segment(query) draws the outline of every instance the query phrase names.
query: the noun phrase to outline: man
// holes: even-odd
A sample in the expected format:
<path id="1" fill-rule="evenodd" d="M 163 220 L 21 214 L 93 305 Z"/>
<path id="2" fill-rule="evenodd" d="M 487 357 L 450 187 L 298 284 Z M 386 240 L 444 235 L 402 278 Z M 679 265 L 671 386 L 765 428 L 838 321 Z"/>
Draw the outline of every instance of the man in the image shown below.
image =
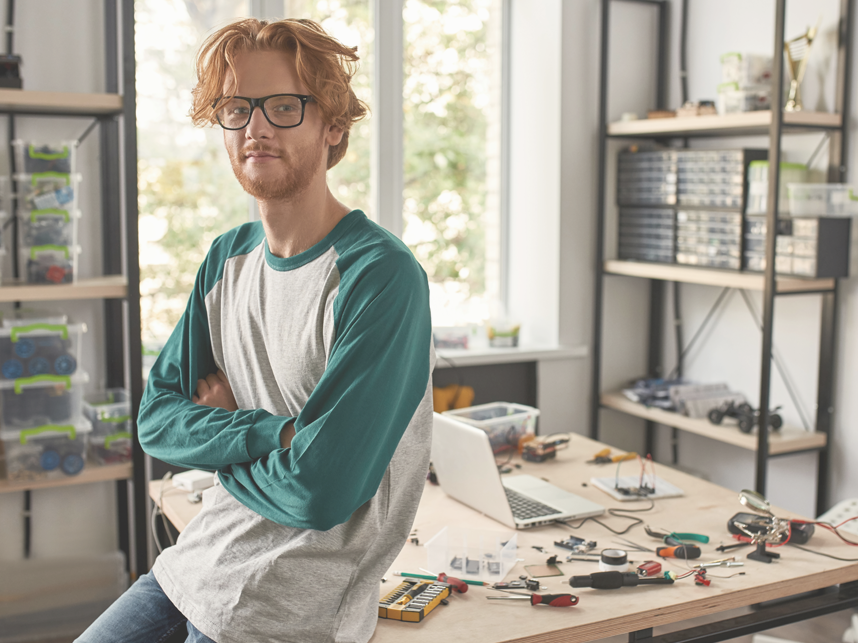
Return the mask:
<path id="1" fill-rule="evenodd" d="M 227 643 L 367 641 L 376 627 L 379 581 L 408 537 L 427 472 L 432 420 L 431 375 L 433 364 L 427 278 L 407 248 L 396 238 L 336 200 L 326 186 L 325 172 L 345 155 L 349 127 L 366 112 L 348 85 L 356 53 L 326 35 L 318 25 L 306 20 L 263 21 L 245 20 L 224 27 L 207 40 L 198 55 L 192 117 L 197 124 L 218 123 L 236 176 L 246 191 L 258 199 L 261 221 L 240 226 L 215 240 L 200 270 L 186 310 L 150 374 L 138 420 L 140 442 L 146 452 L 171 464 L 217 471 L 215 486 L 203 492 L 202 510 L 156 564 L 81 637 L 80 642 L 162 641 L 187 628 L 188 640 Z"/>

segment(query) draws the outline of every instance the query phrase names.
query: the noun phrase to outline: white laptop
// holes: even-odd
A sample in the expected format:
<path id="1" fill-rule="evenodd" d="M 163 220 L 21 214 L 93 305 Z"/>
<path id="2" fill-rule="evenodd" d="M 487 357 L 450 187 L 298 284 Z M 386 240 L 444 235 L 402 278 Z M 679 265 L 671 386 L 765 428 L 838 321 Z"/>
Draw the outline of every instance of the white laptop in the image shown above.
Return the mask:
<path id="1" fill-rule="evenodd" d="M 559 488 L 534 476 L 527 475 L 501 476 L 486 432 L 456 419 L 435 413 L 431 459 L 440 486 L 449 496 L 510 527 L 520 529 L 553 523 L 558 520 L 570 520 L 601 515 L 606 510 L 600 505 Z"/>

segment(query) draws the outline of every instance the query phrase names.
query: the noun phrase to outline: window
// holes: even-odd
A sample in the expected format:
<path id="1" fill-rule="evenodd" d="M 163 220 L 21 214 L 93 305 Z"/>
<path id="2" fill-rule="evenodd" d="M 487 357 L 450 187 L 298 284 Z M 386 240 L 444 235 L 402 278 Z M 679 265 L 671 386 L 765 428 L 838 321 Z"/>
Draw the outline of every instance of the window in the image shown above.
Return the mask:
<path id="1" fill-rule="evenodd" d="M 404 8 L 404 86 L 403 90 L 404 138 L 403 240 L 411 248 L 429 276 L 434 325 L 455 325 L 485 321 L 501 301 L 501 218 L 500 213 L 501 69 L 500 49 L 501 0 L 406 0 Z"/>

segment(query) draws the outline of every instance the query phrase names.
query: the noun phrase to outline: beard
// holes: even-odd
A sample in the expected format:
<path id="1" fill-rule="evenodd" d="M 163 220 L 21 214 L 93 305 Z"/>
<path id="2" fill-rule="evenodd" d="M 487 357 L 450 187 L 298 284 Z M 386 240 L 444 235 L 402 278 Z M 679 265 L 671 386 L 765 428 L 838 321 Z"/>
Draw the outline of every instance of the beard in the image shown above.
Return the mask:
<path id="1" fill-rule="evenodd" d="M 249 151 L 264 151 L 263 146 L 253 146 L 246 148 L 235 154 L 229 154 L 233 171 L 242 188 L 250 195 L 259 200 L 291 200 L 307 189 L 311 184 L 320 164 L 323 151 L 323 144 L 303 146 L 287 156 L 281 155 L 275 167 L 267 170 L 268 177 L 250 176 L 246 168 L 248 162 L 244 154 Z"/>

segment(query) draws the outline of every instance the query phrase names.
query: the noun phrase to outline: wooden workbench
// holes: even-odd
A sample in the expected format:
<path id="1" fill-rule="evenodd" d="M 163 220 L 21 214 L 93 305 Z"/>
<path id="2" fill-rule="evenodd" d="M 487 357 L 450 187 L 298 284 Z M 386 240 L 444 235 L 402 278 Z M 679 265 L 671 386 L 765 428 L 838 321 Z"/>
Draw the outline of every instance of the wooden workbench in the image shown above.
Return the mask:
<path id="1" fill-rule="evenodd" d="M 685 490 L 684 497 L 656 500 L 653 510 L 638 515 L 643 521 L 623 537 L 653 550 L 660 542 L 644 534 L 644 523 L 658 531 L 694 532 L 709 535 L 711 543 L 702 546 L 702 562 L 732 555 L 746 564 L 739 568 L 716 568 L 709 571 L 711 586 L 696 586 L 690 577 L 670 585 L 601 590 L 569 588 L 568 577 L 599 571 L 596 562 L 561 563 L 564 576 L 539 579 L 549 593 L 570 592 L 581 597 L 578 606 L 565 608 L 533 607 L 526 601 L 489 601 L 486 597 L 498 593 L 473 585 L 465 595 L 454 595 L 447 606 L 440 606 L 418 625 L 381 619 L 371 643 L 433 643 L 454 638 L 471 643 L 510 641 L 525 643 L 584 642 L 679 622 L 858 580 L 858 562 L 842 562 L 787 546 L 775 549 L 782 557 L 771 565 L 748 560 L 749 546 L 724 554 L 714 551 L 719 544 L 734 542 L 726 528 L 727 519 L 744 509 L 738 501 L 737 493 L 657 464 L 656 475 Z M 648 502 L 618 502 L 588 483 L 591 477 L 614 476 L 617 466 L 585 464 L 603 445 L 576 434 L 568 449 L 559 452 L 557 459 L 539 464 L 523 462 L 517 472 L 534 474 L 610 508 L 636 509 L 648 506 Z M 421 545 L 407 543 L 390 569 L 414 572 L 427 565 L 426 550 L 422 545 L 445 526 L 454 525 L 510 532 L 506 527 L 447 497 L 439 487 L 427 484 L 414 524 Z M 571 535 L 597 541 L 599 549 L 624 546 L 605 528 L 591 521 L 574 531 L 562 525 L 518 531 L 518 562 L 506 579 L 524 573 L 523 565 L 544 563 L 550 553 L 563 561 L 567 552 L 552 544 Z M 187 492 L 173 489 L 168 481 L 164 493 L 164 513 L 181 531 L 200 509 L 186 501 Z M 807 546 L 843 558 L 858 559 L 858 548 L 844 545 L 833 534 L 819 528 Z M 632 521 L 605 515 L 599 519 L 619 531 Z M 401 579 L 389 573 L 379 589 L 380 597 L 390 591 Z M 687 569 L 683 560 L 661 560 L 665 568 L 681 573 Z M 635 460 L 622 463 L 621 475 L 636 474 L 641 468 Z M 631 561 L 652 560 L 655 555 L 629 551 Z M 150 495 L 158 501 L 161 481 L 150 482 Z M 791 514 L 776 508 L 775 515 L 786 517 Z M 549 554 L 542 553 L 532 547 L 543 547 Z"/>

